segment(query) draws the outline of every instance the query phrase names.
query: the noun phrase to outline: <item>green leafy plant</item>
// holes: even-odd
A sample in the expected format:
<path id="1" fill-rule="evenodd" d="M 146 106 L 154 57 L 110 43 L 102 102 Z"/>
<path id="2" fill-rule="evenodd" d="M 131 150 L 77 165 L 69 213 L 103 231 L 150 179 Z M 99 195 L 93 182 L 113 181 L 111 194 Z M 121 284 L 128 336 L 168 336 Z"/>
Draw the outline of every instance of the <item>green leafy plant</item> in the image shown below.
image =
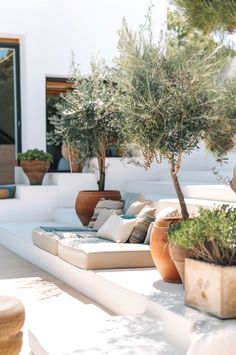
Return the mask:
<path id="1" fill-rule="evenodd" d="M 42 160 L 51 162 L 53 161 L 52 156 L 50 153 L 47 153 L 42 150 L 36 149 L 30 149 L 25 152 L 21 153 L 18 153 L 18 159 L 21 161 L 25 161 L 25 160 L 29 161 L 38 160 Z"/>
<path id="2" fill-rule="evenodd" d="M 49 138 L 51 142 L 62 141 L 67 144 L 77 146 L 80 154 L 80 157 L 82 161 L 92 157 L 96 157 L 98 161 L 99 175 L 98 187 L 102 192 L 105 188 L 106 162 L 106 152 L 109 146 L 122 142 L 122 131 L 121 129 L 123 116 L 115 103 L 114 97 L 117 93 L 116 86 L 112 80 L 111 72 L 102 61 L 98 61 L 94 59 L 91 63 L 91 74 L 87 76 L 82 75 L 77 68 L 72 74 L 74 90 L 62 96 L 63 100 L 57 108 L 60 114 L 59 117 L 54 116 L 49 120 L 54 127 L 54 130 Z"/>
<path id="3" fill-rule="evenodd" d="M 199 215 L 192 219 L 186 221 L 182 221 L 174 225 L 169 229 L 168 236 L 169 239 L 173 244 L 192 251 L 196 259 L 219 265 L 236 265 L 236 209 L 232 208 L 228 205 L 223 205 L 212 210 L 200 208 Z"/>
<path id="4" fill-rule="evenodd" d="M 209 1 L 203 0 L 174 0 L 173 2 L 182 9 L 192 27 L 198 28 L 202 30 L 206 33 L 222 29 L 228 32 L 233 32 L 236 27 L 236 5 L 235 1 L 229 0 L 213 0 Z"/>
<path id="5" fill-rule="evenodd" d="M 117 67 L 115 80 L 120 93 L 117 104 L 124 115 L 124 133 L 126 140 L 139 146 L 143 154 L 147 169 L 155 159 L 158 163 L 166 158 L 170 166 L 170 173 L 180 205 L 183 219 L 187 219 L 189 215 L 179 181 L 178 175 L 183 157 L 189 154 L 198 147 L 201 142 L 208 144 L 211 150 L 220 156 L 234 145 L 235 128 L 234 121 L 227 116 L 221 117 L 216 112 L 217 103 L 222 102 L 221 98 L 227 90 L 223 90 L 223 85 L 218 84 L 220 76 L 227 61 L 228 53 L 223 47 L 214 45 L 210 46 L 206 43 L 192 40 L 181 46 L 173 46 L 173 38 L 171 38 L 172 45 L 168 45 L 168 37 L 166 43 L 155 43 L 152 32 L 151 14 L 149 10 L 145 25 L 140 27 L 138 32 L 130 31 L 125 20 L 120 32 L 119 49 L 119 55 L 116 60 Z M 221 145 L 213 143 L 213 126 L 216 131 Z"/>

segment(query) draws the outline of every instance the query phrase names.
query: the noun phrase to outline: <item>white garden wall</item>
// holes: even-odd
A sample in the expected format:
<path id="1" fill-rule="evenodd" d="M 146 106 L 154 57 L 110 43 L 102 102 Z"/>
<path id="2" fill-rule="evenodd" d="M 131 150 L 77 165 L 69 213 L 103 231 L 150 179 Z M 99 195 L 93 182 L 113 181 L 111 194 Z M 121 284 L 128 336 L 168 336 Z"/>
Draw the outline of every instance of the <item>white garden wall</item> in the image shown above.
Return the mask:
<path id="1" fill-rule="evenodd" d="M 71 59 L 71 52 L 74 51 L 77 63 L 80 63 L 81 71 L 89 72 L 89 62 L 92 54 L 100 53 L 109 63 L 116 54 L 116 49 L 118 36 L 117 32 L 121 25 L 123 15 L 127 18 L 129 25 L 133 28 L 137 28 L 138 24 L 143 23 L 150 0 L 69 0 L 9 0 L 5 1 L 0 0 L 1 9 L 0 14 L 0 37 L 15 37 L 20 39 L 21 83 L 22 113 L 22 150 L 36 147 L 46 149 L 45 76 L 68 76 Z M 183 165 L 184 170 L 208 170 L 215 166 L 215 160 L 202 149 L 185 158 Z M 154 31 L 157 38 L 166 21 L 166 6 L 167 0 L 159 0 L 154 3 L 153 15 Z M 140 169 L 134 169 L 131 173 L 131 167 L 129 170 L 132 176 L 142 179 L 146 176 L 150 179 L 156 179 L 156 168 L 146 174 Z M 166 175 L 168 167 L 164 162 L 158 169 L 158 176 Z M 234 154 L 230 154 L 230 164 L 223 169 L 232 171 L 235 160 Z M 122 166 L 120 172 L 109 172 L 110 176 L 115 175 L 118 180 L 123 176 Z"/>
<path id="2" fill-rule="evenodd" d="M 0 0 L 0 37 L 15 37 L 20 39 L 21 50 L 20 54 L 21 66 L 22 127 L 22 150 L 37 147 L 45 150 L 46 146 L 45 89 L 45 76 L 68 76 L 71 59 L 71 52 L 74 51 L 76 58 L 76 62 L 80 63 L 82 72 L 88 72 L 91 55 L 99 52 L 109 63 L 116 53 L 117 39 L 117 32 L 121 26 L 123 15 L 127 18 L 128 23 L 134 28 L 139 24 L 144 22 L 144 18 L 149 4 L 149 0 L 141 0 L 137 1 L 131 0 L 55 0 Z M 158 34 L 166 18 L 166 0 L 158 0 L 153 11 L 155 33 Z"/>

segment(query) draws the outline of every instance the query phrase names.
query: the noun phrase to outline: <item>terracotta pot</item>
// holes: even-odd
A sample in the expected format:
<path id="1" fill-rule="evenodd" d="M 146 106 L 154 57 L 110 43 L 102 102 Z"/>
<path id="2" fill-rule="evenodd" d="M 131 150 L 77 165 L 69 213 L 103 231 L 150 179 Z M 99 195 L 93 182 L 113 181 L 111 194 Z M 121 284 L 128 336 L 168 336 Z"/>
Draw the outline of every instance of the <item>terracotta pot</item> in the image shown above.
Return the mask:
<path id="1" fill-rule="evenodd" d="M 34 160 L 30 161 L 22 160 L 21 162 L 21 166 L 24 172 L 27 176 L 31 185 L 41 185 L 44 176 L 47 172 L 50 166 L 50 162 L 49 161 L 41 160 Z"/>
<path id="2" fill-rule="evenodd" d="M 87 191 L 81 191 L 78 193 L 75 205 L 75 209 L 78 216 L 83 225 L 88 225 L 89 222 L 93 214 L 94 209 L 97 203 L 101 198 L 113 200 L 119 200 L 121 199 L 121 195 L 119 191 L 114 190 L 100 191 L 91 190 Z"/>
<path id="3" fill-rule="evenodd" d="M 194 254 L 190 251 L 183 248 L 179 246 L 174 245 L 173 243 L 169 243 L 169 251 L 171 258 L 175 265 L 181 278 L 181 279 L 184 286 L 185 276 L 185 258 L 189 258 L 194 256 Z"/>
<path id="4" fill-rule="evenodd" d="M 171 223 L 179 221 L 181 219 L 178 217 L 169 217 L 164 219 L 156 221 L 153 226 L 151 234 L 150 242 L 151 254 L 154 261 L 156 267 L 160 273 L 164 281 L 172 282 L 181 283 L 181 279 L 179 274 L 171 258 L 169 253 L 169 249 L 168 245 L 169 245 L 167 234 L 169 227 Z"/>

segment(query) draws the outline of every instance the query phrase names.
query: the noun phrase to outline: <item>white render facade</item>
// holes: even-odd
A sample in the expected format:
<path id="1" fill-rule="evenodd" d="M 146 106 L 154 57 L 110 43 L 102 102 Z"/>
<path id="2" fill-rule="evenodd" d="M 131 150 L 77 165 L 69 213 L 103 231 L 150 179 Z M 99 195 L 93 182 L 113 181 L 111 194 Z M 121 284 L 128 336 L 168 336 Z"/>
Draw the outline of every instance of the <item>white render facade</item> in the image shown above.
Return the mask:
<path id="1" fill-rule="evenodd" d="M 46 77 L 68 77 L 72 56 L 72 50 L 83 72 L 88 72 L 91 55 L 101 54 L 109 64 L 116 53 L 117 38 L 117 32 L 121 26 L 123 15 L 133 28 L 144 21 L 144 16 L 148 8 L 149 0 L 140 0 L 136 3 L 132 0 L 69 0 L 23 0 L 19 1 L 15 0 L 4 1 L 0 0 L 0 38 L 18 38 L 20 43 L 21 94 L 22 138 L 22 150 L 33 148 L 46 149 L 46 104 L 45 83 Z M 154 10 L 156 31 L 159 32 L 161 24 L 166 21 L 166 5 L 165 0 L 159 0 Z"/>
<path id="2" fill-rule="evenodd" d="M 21 131 L 22 151 L 34 148 L 46 149 L 46 77 L 68 77 L 73 50 L 76 62 L 80 64 L 81 72 L 89 72 L 89 64 L 91 56 L 98 54 L 105 58 L 109 64 L 115 56 L 118 37 L 117 32 L 121 26 L 123 15 L 127 20 L 128 24 L 133 28 L 137 28 L 139 24 L 143 23 L 149 4 L 149 0 L 140 0 L 136 3 L 132 0 L 72 0 L 68 1 L 64 0 L 10 0 L 6 1 L 0 0 L 1 9 L 0 16 L 0 38 L 15 38 L 19 40 L 20 52 L 20 78 L 21 116 Z M 184 171 L 206 171 L 206 181 L 216 181 L 210 171 L 215 165 L 214 158 L 202 149 L 185 158 L 182 167 Z M 153 11 L 154 32 L 158 35 L 165 25 L 167 14 L 167 0 L 158 0 L 155 4 Z M 130 174 L 138 179 L 154 180 L 166 174 L 168 167 L 165 161 L 161 166 L 153 168 L 146 172 L 134 167 L 130 170 Z M 230 154 L 229 164 L 223 167 L 227 176 L 232 173 L 235 160 L 234 154 Z M 111 174 L 122 177 L 124 172 L 110 170 Z M 186 172 L 185 181 L 191 181 L 191 175 Z M 114 169 L 118 163 L 114 161 Z"/>

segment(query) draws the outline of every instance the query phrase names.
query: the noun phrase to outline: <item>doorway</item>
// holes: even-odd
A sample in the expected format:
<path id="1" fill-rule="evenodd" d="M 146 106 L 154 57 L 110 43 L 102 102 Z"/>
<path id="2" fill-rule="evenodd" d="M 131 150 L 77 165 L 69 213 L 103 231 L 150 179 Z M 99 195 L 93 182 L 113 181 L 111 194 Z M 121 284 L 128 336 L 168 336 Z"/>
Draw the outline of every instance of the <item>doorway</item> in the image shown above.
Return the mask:
<path id="1" fill-rule="evenodd" d="M 7 39 L 0 39 L 0 184 L 9 184 L 14 183 L 14 168 L 17 164 L 17 152 L 21 151 L 21 133 L 20 100 L 20 84 L 19 49 L 19 44 L 17 40 Z"/>

